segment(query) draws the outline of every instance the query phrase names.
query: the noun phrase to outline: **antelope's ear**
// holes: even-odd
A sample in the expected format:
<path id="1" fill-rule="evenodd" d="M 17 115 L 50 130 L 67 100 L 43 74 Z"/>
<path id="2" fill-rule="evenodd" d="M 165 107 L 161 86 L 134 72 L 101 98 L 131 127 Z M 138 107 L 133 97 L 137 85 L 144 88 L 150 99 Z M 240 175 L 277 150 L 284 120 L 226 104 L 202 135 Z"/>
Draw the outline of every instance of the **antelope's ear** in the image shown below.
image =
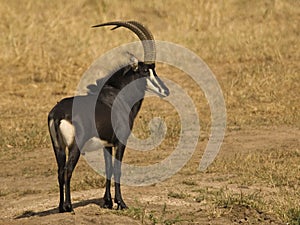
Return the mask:
<path id="1" fill-rule="evenodd" d="M 128 53 L 130 56 L 130 63 L 129 63 L 133 70 L 133 71 L 137 71 L 138 69 L 138 60 L 133 54 L 129 53 Z"/>

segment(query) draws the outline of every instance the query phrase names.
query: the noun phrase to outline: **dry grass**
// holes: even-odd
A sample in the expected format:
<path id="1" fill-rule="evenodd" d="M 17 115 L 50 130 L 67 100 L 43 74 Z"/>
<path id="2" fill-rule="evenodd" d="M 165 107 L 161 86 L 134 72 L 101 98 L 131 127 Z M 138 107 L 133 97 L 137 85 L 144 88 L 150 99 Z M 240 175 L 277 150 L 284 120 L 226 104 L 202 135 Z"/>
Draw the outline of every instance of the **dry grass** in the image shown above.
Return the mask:
<path id="1" fill-rule="evenodd" d="M 56 176 L 55 161 L 51 162 L 50 169 L 45 167 L 48 162 L 40 157 L 47 153 L 39 153 L 40 149 L 51 149 L 46 124 L 47 113 L 59 99 L 73 94 L 81 75 L 96 58 L 112 48 L 131 41 L 136 41 L 136 37 L 129 32 L 104 29 L 91 29 L 90 26 L 105 21 L 121 19 L 135 19 L 148 25 L 158 40 L 174 42 L 189 48 L 200 56 L 214 72 L 223 90 L 228 114 L 228 131 L 250 130 L 276 126 L 288 131 L 289 127 L 300 128 L 300 44 L 300 2 L 291 0 L 276 0 L 254 1 L 239 0 L 217 1 L 188 1 L 176 0 L 170 2 L 158 1 L 132 1 L 102 0 L 52 1 L 52 2 L 28 0 L 29 1 L 1 0 L 0 11 L 0 46 L 1 50 L 0 57 L 0 131 L 0 160 L 8 169 L 0 173 L 6 183 L 14 176 L 26 176 L 30 179 Z M 262 196 L 263 201 L 258 201 L 256 196 L 249 194 L 243 199 L 230 191 L 219 193 L 207 193 L 212 207 L 227 204 L 229 208 L 237 204 L 241 205 L 245 204 L 272 212 L 282 221 L 299 221 L 300 216 L 299 199 L 299 145 L 282 143 L 279 148 L 267 148 L 240 152 L 233 150 L 232 154 L 223 154 L 211 168 L 209 173 L 223 174 L 233 174 L 231 182 L 238 185 L 259 186 L 279 190 L 272 196 Z M 209 109 L 203 93 L 182 72 L 161 64 L 157 66 L 159 73 L 182 84 L 195 101 L 203 129 L 203 136 L 207 137 L 210 121 Z M 169 130 L 164 144 L 151 155 L 148 162 L 157 162 L 168 155 L 178 139 L 179 125 L 177 121 L 179 115 L 166 104 L 161 104 L 161 111 L 167 122 Z M 157 112 L 152 100 L 147 100 L 134 128 L 138 136 L 146 138 L 145 132 L 148 122 Z M 81 190 L 96 187 L 98 177 L 92 175 L 87 165 L 81 164 L 81 169 L 78 173 L 86 178 L 75 177 L 73 190 Z M 43 190 L 27 188 L 19 189 L 6 186 L 0 192 L 0 196 L 9 197 L 14 191 L 20 191 L 16 195 L 39 195 Z M 153 222 L 173 222 L 151 212 L 147 218 Z M 40 163 L 26 169 L 21 163 L 31 157 Z M 138 214 L 140 219 L 144 217 L 142 209 L 133 210 L 127 214 L 133 218 Z M 128 160 L 137 164 L 142 164 L 142 156 L 134 158 L 128 152 Z M 190 198 L 190 196 L 171 190 L 169 195 Z M 186 187 L 193 188 L 195 181 L 186 180 Z M 57 192 L 54 182 L 48 188 L 48 192 Z M 181 173 L 190 173 L 192 177 L 194 172 L 185 170 Z M 14 170 L 16 164 L 20 164 L 20 170 Z M 249 140 L 236 140 L 244 144 Z M 166 150 L 164 154 L 160 154 L 160 149 Z M 203 199 L 202 193 L 198 199 Z M 222 212 L 219 216 L 228 214 Z"/>

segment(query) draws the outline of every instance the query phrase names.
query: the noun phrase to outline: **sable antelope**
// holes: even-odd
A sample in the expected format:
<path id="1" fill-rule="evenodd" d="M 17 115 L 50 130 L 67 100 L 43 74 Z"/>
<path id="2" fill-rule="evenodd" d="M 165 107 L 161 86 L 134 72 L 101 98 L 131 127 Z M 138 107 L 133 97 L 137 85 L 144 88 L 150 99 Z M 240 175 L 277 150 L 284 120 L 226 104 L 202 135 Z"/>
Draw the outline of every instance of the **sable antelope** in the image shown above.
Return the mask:
<path id="1" fill-rule="evenodd" d="M 98 95 L 89 93 L 82 96 L 75 96 L 63 99 L 55 105 L 48 115 L 48 126 L 58 166 L 58 178 L 60 194 L 59 212 L 69 212 L 73 211 L 70 192 L 70 182 L 73 171 L 78 161 L 80 154 L 86 143 L 92 140 L 101 142 L 103 147 L 105 163 L 106 183 L 106 188 L 104 196 L 104 208 L 113 209 L 113 203 L 110 190 L 112 174 L 114 174 L 115 186 L 115 195 L 114 202 L 117 203 L 117 209 L 123 209 L 128 208 L 122 198 L 120 187 L 121 165 L 127 139 L 133 126 L 134 120 L 141 106 L 146 91 L 150 91 L 155 93 L 161 97 L 165 97 L 169 95 L 169 90 L 157 75 L 155 71 L 155 58 L 156 52 L 154 39 L 150 31 L 144 26 L 138 22 L 134 21 L 117 21 L 100 24 L 92 27 L 114 26 L 113 30 L 123 26 L 136 34 L 142 42 L 144 53 L 144 61 L 139 61 L 133 55 L 130 65 L 125 66 L 112 74 L 108 77 L 100 79 L 101 86 Z M 79 102 L 82 110 L 73 111 L 73 104 L 75 100 Z M 131 84 L 130 91 L 123 93 L 121 98 L 118 96 L 123 88 Z M 117 110 L 112 117 L 112 108 L 115 101 L 119 101 Z M 116 150 L 114 163 L 112 161 L 112 148 Z M 96 133 L 91 128 L 91 124 L 96 127 Z M 139 100 L 135 102 L 131 100 L 137 96 Z M 98 87 L 91 84 L 90 89 L 94 89 Z M 93 111 L 93 116 L 88 112 Z M 129 126 L 130 129 L 125 129 Z"/>

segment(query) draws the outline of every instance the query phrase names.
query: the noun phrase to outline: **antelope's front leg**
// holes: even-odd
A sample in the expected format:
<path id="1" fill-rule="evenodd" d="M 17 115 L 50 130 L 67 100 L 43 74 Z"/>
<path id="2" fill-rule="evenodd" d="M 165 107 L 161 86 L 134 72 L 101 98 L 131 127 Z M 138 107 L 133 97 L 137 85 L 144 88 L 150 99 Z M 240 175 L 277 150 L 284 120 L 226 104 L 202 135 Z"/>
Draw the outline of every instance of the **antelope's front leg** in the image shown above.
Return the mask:
<path id="1" fill-rule="evenodd" d="M 115 198 L 114 200 L 116 204 L 117 202 L 117 209 L 124 209 L 128 208 L 122 198 L 120 186 L 121 168 L 122 160 L 124 153 L 125 149 L 125 145 L 121 144 L 120 143 L 117 147 L 116 152 L 114 164 L 114 170 L 115 188 Z"/>
<path id="2" fill-rule="evenodd" d="M 107 208 L 112 209 L 113 205 L 110 189 L 111 185 L 111 179 L 113 170 L 112 163 L 112 148 L 110 147 L 106 147 L 102 150 L 104 150 L 105 168 L 106 176 L 106 188 L 105 193 L 103 198 L 104 202 L 103 208 Z"/>

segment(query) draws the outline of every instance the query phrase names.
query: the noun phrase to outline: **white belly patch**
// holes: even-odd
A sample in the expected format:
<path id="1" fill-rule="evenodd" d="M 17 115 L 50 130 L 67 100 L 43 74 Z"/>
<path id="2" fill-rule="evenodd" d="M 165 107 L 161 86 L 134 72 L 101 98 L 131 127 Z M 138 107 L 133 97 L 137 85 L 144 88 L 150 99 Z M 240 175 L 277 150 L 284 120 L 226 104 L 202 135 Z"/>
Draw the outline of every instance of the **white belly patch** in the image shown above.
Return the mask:
<path id="1" fill-rule="evenodd" d="M 113 144 L 107 142 L 107 141 L 99 139 L 100 138 L 94 137 L 90 139 L 84 144 L 84 145 L 82 149 L 80 150 L 82 154 L 85 154 L 87 152 L 91 152 L 101 150 L 104 148 L 102 147 L 113 147 Z"/>
<path id="2" fill-rule="evenodd" d="M 59 127 L 61 135 L 66 146 L 69 147 L 74 143 L 75 137 L 75 128 L 69 121 L 65 120 L 61 120 L 60 123 Z M 80 148 L 81 153 L 95 151 L 103 148 L 104 147 L 113 147 L 113 144 L 109 143 L 106 141 L 96 137 L 93 137 L 88 140 L 81 149 Z"/>

